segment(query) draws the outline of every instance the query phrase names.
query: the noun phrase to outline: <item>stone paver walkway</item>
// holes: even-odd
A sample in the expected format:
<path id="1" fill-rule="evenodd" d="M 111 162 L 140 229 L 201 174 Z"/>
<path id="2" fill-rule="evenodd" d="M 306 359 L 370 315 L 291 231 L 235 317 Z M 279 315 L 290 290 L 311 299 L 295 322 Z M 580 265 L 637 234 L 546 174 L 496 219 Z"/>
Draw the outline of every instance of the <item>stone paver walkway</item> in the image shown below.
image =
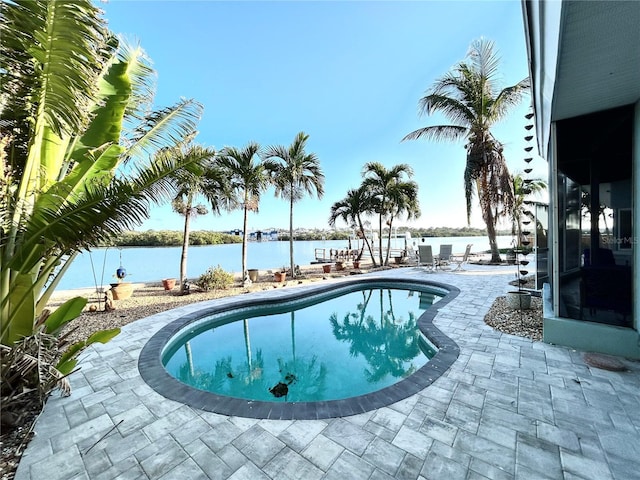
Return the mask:
<path id="1" fill-rule="evenodd" d="M 148 338 L 171 319 L 202 307 L 192 305 L 149 317 L 126 326 L 118 337 L 107 344 L 88 349 L 83 355 L 80 371 L 72 376 L 73 393 L 68 399 L 53 395 L 36 425 L 36 434 L 20 463 L 16 480 L 129 479 L 304 479 L 369 480 L 398 479 L 638 479 L 640 468 L 640 364 L 620 358 L 629 370 L 616 373 L 587 366 L 581 352 L 497 332 L 484 324 L 483 318 L 496 297 L 503 294 L 514 277 L 514 267 L 486 267 L 469 265 L 466 272 L 429 274 L 414 268 L 393 269 L 376 275 L 432 280 L 456 286 L 462 291 L 456 299 L 440 310 L 433 323 L 460 346 L 460 356 L 450 369 L 424 391 L 387 407 L 350 417 L 321 420 L 276 421 L 224 416 L 195 409 L 162 397 L 144 383 L 137 370 L 137 356 Z M 275 290 L 254 295 L 278 294 Z"/>

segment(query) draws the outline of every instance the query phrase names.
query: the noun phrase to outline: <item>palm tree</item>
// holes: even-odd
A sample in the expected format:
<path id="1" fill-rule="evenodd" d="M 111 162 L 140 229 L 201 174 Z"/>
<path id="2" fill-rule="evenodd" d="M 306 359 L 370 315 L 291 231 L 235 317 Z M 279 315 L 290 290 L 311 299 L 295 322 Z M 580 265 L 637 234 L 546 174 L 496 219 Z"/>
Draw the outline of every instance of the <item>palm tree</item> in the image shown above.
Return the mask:
<path id="1" fill-rule="evenodd" d="M 309 136 L 303 132 L 299 132 L 290 147 L 278 146 L 270 146 L 266 151 L 264 156 L 266 160 L 278 161 L 278 166 L 273 175 L 273 180 L 276 187 L 275 195 L 289 200 L 290 213 L 289 218 L 289 234 L 290 254 L 291 276 L 295 279 L 295 269 L 293 245 L 293 217 L 294 203 L 302 199 L 306 193 L 310 195 L 316 194 L 318 198 L 322 198 L 324 191 L 324 175 L 320 167 L 319 161 L 315 153 L 305 153 L 306 142 Z"/>
<path id="2" fill-rule="evenodd" d="M 365 233 L 365 227 L 361 216 L 373 213 L 373 206 L 371 197 L 367 193 L 367 189 L 362 186 L 357 189 L 350 189 L 345 198 L 336 202 L 332 205 L 329 220 L 329 226 L 335 226 L 337 218 L 342 218 L 342 220 L 351 225 L 356 226 L 363 235 L 364 243 L 368 249 L 375 268 L 377 265 L 375 256 L 373 253 L 372 247 Z M 362 256 L 362 250 L 361 252 L 358 258 Z"/>
<path id="3" fill-rule="evenodd" d="M 197 102 L 185 99 L 172 107 L 151 111 L 153 70 L 143 50 L 120 43 L 108 30 L 99 10 L 86 0 L 72 2 L 33 1 L 29 2 L 2 2 L 0 48 L 2 63 L 0 70 L 0 205 L 0 341 L 11 348 L 19 339 L 41 332 L 54 333 L 79 313 L 87 299 L 74 298 L 47 318 L 45 308 L 53 291 L 78 252 L 96 247 L 135 227 L 147 216 L 150 204 L 169 200 L 175 191 L 170 177 L 187 163 L 171 158 L 157 158 L 152 154 L 159 148 L 171 145 L 193 133 L 202 109 Z M 83 348 L 84 344 L 69 347 L 70 356 L 63 356 L 56 368 L 67 374 L 75 364 L 73 356 Z M 97 341 L 104 341 L 118 331 L 112 331 Z"/>
<path id="4" fill-rule="evenodd" d="M 390 253 L 393 220 L 405 212 L 408 220 L 419 217 L 420 213 L 417 197 L 418 187 L 416 182 L 409 180 L 405 180 L 405 176 L 410 179 L 413 175 L 413 171 L 408 164 L 399 164 L 388 169 L 378 162 L 370 162 L 364 165 L 362 174 L 364 178 L 362 185 L 370 199 L 373 211 L 378 214 L 379 224 L 379 257 L 380 265 L 387 265 Z M 388 227 L 387 250 L 383 260 L 382 238 L 383 226 L 385 222 Z"/>
<path id="5" fill-rule="evenodd" d="M 522 239 L 522 225 L 523 221 L 525 200 L 526 196 L 533 194 L 538 194 L 547 188 L 547 182 L 541 178 L 527 179 L 523 178 L 522 174 L 516 173 L 512 178 L 514 195 L 515 195 L 514 203 L 511 215 L 512 227 L 512 233 L 517 239 L 517 243 L 516 247 L 520 248 L 520 243 Z"/>
<path id="6" fill-rule="evenodd" d="M 207 207 L 202 204 L 193 204 L 200 197 L 205 197 L 211 207 L 214 214 L 220 214 L 221 209 L 229 210 L 233 206 L 234 201 L 225 172 L 215 164 L 215 150 L 190 143 L 186 143 L 173 149 L 161 151 L 161 155 L 172 155 L 196 163 L 193 167 L 179 171 L 174 177 L 178 191 L 172 201 L 172 207 L 174 211 L 185 217 L 180 265 L 180 292 L 184 295 L 187 269 L 187 260 L 191 218 L 208 213 Z"/>
<path id="7" fill-rule="evenodd" d="M 255 142 L 249 142 L 246 146 L 240 149 L 235 147 L 225 147 L 219 154 L 218 159 L 220 166 L 226 170 L 231 183 L 231 188 L 241 200 L 237 203 L 242 205 L 244 213 L 243 218 L 242 270 L 243 284 L 246 280 L 247 268 L 248 211 L 258 212 L 259 203 L 261 194 L 268 188 L 271 182 L 271 176 L 276 167 L 275 163 L 268 161 L 261 161 L 258 155 L 261 147 Z"/>
<path id="8" fill-rule="evenodd" d="M 512 106 L 518 104 L 529 87 L 529 79 L 525 78 L 516 84 L 499 90 L 497 85 L 499 60 L 492 42 L 481 39 L 472 43 L 468 55 L 468 61 L 460 63 L 437 81 L 419 102 L 420 115 L 430 115 L 438 111 L 450 120 L 453 124 L 428 126 L 414 131 L 404 137 L 402 141 L 424 138 L 438 141 L 464 139 L 467 152 L 464 180 L 468 224 L 470 220 L 472 201 L 475 187 L 489 239 L 493 261 L 498 262 L 500 258 L 496 238 L 496 225 L 499 217 L 508 216 L 513 207 L 514 197 L 511 179 L 503 153 L 503 146 L 490 132 L 491 127 L 506 116 Z"/>

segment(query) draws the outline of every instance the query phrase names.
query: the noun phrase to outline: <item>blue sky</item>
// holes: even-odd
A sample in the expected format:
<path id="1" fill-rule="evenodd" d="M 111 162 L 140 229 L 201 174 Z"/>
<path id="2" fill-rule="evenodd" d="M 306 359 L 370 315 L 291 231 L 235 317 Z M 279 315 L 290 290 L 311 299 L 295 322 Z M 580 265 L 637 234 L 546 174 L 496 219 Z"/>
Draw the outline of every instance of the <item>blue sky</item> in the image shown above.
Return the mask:
<path id="1" fill-rule="evenodd" d="M 112 1 L 101 4 L 111 30 L 141 44 L 152 60 L 157 74 L 156 106 L 162 107 L 175 103 L 180 97 L 193 98 L 205 105 L 196 142 L 218 149 L 228 145 L 240 147 L 253 140 L 263 145 L 289 145 L 300 130 L 308 133 L 307 151 L 316 153 L 326 176 L 323 200 L 307 197 L 295 205 L 294 227 L 328 228 L 329 207 L 362 182 L 361 171 L 365 162 L 378 161 L 389 167 L 403 162 L 412 165 L 420 189 L 421 218 L 410 223 L 411 227 L 466 226 L 463 178 L 465 151 L 462 143 L 438 143 L 427 141 L 400 142 L 404 135 L 420 127 L 443 122 L 442 116 L 417 117 L 418 100 L 436 79 L 464 58 L 471 41 L 483 37 L 494 41 L 502 59 L 503 86 L 514 84 L 528 74 L 520 1 L 393 1 L 250 2 L 192 1 Z M 524 116 L 531 102 L 527 97 L 508 119 L 495 127 L 494 134 L 503 142 L 511 171 L 524 169 Z M 288 204 L 268 190 L 262 196 L 259 212 L 249 216 L 249 229 L 288 228 Z M 225 230 L 242 227 L 242 213 L 238 211 L 201 217 L 192 224 L 193 229 Z M 154 209 L 151 218 L 138 229 L 181 229 L 183 220 L 167 206 Z M 544 176 L 545 163 L 538 158 L 532 163 L 538 176 Z M 477 204 L 470 225 L 483 227 Z"/>

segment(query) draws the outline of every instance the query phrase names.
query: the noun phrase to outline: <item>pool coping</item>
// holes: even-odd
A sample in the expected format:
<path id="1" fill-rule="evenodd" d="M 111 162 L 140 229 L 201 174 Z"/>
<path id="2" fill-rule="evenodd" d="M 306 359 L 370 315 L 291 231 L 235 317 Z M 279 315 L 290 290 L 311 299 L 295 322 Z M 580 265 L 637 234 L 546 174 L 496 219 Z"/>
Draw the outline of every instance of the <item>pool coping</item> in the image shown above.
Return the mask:
<path id="1" fill-rule="evenodd" d="M 458 345 L 435 326 L 433 321 L 439 310 L 457 297 L 460 291 L 457 287 L 437 282 L 412 279 L 371 277 L 360 276 L 337 283 L 310 286 L 303 288 L 294 288 L 271 298 L 249 294 L 219 305 L 215 305 L 181 316 L 156 332 L 143 347 L 138 360 L 138 369 L 143 380 L 155 391 L 166 398 L 206 411 L 226 415 L 260 419 L 295 420 L 310 420 L 350 416 L 383 407 L 404 399 L 426 388 L 442 375 L 457 359 L 460 351 Z M 416 321 L 421 332 L 437 349 L 435 355 L 423 366 L 407 377 L 394 384 L 373 392 L 345 399 L 311 402 L 277 402 L 255 401 L 220 395 L 193 388 L 179 381 L 169 374 L 162 364 L 161 355 L 169 340 L 189 325 L 207 316 L 249 307 L 299 300 L 309 296 L 332 292 L 365 284 L 378 284 L 411 285 L 441 289 L 446 292 L 442 299 L 425 311 Z"/>

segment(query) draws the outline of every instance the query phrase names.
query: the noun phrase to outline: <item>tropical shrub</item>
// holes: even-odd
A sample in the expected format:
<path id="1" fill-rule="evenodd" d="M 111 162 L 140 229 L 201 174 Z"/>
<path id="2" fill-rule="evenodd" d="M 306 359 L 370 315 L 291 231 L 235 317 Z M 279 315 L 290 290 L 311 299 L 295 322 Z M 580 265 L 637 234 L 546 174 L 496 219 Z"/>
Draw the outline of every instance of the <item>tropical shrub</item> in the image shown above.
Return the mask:
<path id="1" fill-rule="evenodd" d="M 49 0 L 13 0 L 1 4 L 0 27 L 0 282 L 0 342 L 3 346 L 3 375 L 18 363 L 31 361 L 28 347 L 21 358 L 11 350 L 35 334 L 42 337 L 39 343 L 44 349 L 63 348 L 60 354 L 39 355 L 36 360 L 47 360 L 39 369 L 55 368 L 59 378 L 74 369 L 76 356 L 89 342 L 106 340 L 116 334 L 117 330 L 99 334 L 80 344 L 68 346 L 42 335 L 56 335 L 62 325 L 79 315 L 83 299 L 71 299 L 50 315 L 44 310 L 52 293 L 78 252 L 109 242 L 147 217 L 150 203 L 169 200 L 175 190 L 170 180 L 172 174 L 189 165 L 154 153 L 192 134 L 201 111 L 200 105 L 191 100 L 183 100 L 171 107 L 156 111 L 151 110 L 153 69 L 142 49 L 123 44 L 108 31 L 100 10 L 87 0 L 68 2 Z M 30 389 L 31 385 L 12 385 L 14 389 Z"/>
<path id="2" fill-rule="evenodd" d="M 225 271 L 219 264 L 215 267 L 209 267 L 198 279 L 195 283 L 198 287 L 205 291 L 225 289 L 231 286 L 234 282 L 234 274 Z"/>

